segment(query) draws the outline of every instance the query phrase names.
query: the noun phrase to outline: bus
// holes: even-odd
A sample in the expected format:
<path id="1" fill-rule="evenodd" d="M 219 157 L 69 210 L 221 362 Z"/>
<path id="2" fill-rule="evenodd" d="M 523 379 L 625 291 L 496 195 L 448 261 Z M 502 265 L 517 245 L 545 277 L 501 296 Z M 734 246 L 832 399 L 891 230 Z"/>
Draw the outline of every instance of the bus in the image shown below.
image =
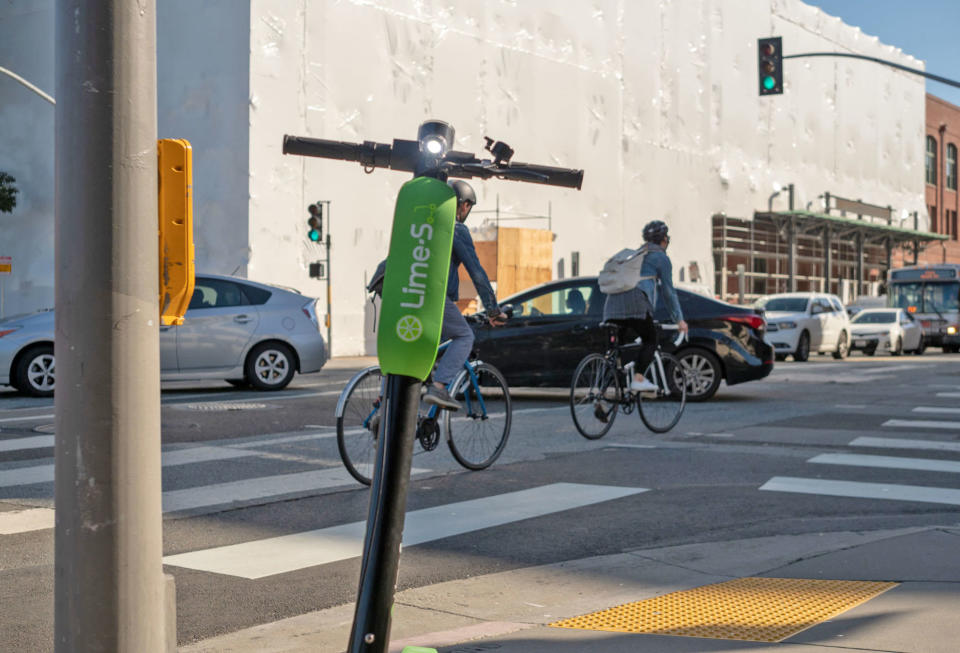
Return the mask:
<path id="1" fill-rule="evenodd" d="M 960 353 L 960 265 L 950 263 L 912 266 L 890 270 L 888 275 L 887 302 L 888 307 L 903 308 L 921 323 L 925 345 L 940 346 L 945 353 Z"/>

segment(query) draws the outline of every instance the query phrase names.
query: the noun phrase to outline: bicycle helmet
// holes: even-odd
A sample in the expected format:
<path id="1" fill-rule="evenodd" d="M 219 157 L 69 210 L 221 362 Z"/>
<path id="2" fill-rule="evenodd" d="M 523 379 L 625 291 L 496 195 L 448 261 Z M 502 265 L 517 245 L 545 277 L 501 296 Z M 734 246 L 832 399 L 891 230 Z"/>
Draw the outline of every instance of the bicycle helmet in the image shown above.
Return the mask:
<path id="1" fill-rule="evenodd" d="M 663 221 L 655 220 L 648 223 L 643 229 L 643 238 L 645 242 L 661 243 L 668 235 L 668 227 Z"/>
<path id="2" fill-rule="evenodd" d="M 476 204 L 476 196 L 474 190 L 467 182 L 460 180 L 454 180 L 447 183 L 454 191 L 456 193 L 458 204 L 465 202 L 469 203 L 472 206 Z"/>

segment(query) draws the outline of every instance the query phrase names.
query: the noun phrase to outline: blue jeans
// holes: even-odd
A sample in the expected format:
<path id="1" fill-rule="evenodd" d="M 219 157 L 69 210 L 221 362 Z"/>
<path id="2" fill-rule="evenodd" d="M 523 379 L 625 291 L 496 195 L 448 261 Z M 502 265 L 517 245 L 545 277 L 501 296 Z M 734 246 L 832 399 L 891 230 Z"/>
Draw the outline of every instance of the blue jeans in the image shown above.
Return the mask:
<path id="1" fill-rule="evenodd" d="M 455 302 L 446 297 L 441 334 L 441 341 L 452 339 L 451 343 L 439 360 L 433 375 L 433 380 L 448 385 L 462 369 L 470 354 L 474 341 L 474 334 Z"/>

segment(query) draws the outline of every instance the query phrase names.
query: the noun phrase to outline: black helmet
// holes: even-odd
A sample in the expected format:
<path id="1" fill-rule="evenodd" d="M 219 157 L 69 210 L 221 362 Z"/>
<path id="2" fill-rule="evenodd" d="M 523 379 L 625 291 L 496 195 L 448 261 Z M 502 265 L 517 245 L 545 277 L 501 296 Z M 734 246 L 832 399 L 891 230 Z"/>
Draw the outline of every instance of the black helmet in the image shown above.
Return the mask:
<path id="1" fill-rule="evenodd" d="M 663 221 L 655 220 L 648 223 L 643 230 L 643 238 L 645 242 L 661 243 L 668 235 L 668 227 Z"/>
<path id="2" fill-rule="evenodd" d="M 454 180 L 447 183 L 454 191 L 457 197 L 458 205 L 461 203 L 466 202 L 472 206 L 476 204 L 476 196 L 474 190 L 467 182 L 460 180 Z"/>

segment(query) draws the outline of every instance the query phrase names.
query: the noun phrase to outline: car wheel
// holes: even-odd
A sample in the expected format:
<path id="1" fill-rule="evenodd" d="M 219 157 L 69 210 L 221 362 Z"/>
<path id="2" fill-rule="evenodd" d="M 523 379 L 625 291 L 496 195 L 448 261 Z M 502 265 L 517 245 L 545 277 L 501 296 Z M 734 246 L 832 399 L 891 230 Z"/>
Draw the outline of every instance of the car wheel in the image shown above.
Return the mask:
<path id="1" fill-rule="evenodd" d="M 876 347 L 871 347 L 864 350 L 864 354 L 868 356 L 874 356 L 876 353 Z"/>
<path id="2" fill-rule="evenodd" d="M 779 354 L 775 354 L 775 360 L 778 361 L 785 361 L 787 356 L 786 354 L 781 354 L 777 353 Z"/>
<path id="3" fill-rule="evenodd" d="M 688 348 L 676 354 L 687 382 L 687 392 L 686 397 L 687 401 L 700 402 L 711 398 L 718 390 L 722 377 L 722 372 L 719 360 L 712 354 L 704 350 L 695 348 Z"/>
<path id="4" fill-rule="evenodd" d="M 31 396 L 40 397 L 53 397 L 55 385 L 55 363 L 54 350 L 51 345 L 41 345 L 30 349 L 20 358 L 15 374 L 16 378 L 14 385 L 22 392 Z"/>
<path id="5" fill-rule="evenodd" d="M 833 358 L 840 360 L 846 358 L 849 353 L 849 343 L 847 334 L 844 330 L 840 335 L 837 346 L 837 348 L 832 354 Z"/>
<path id="6" fill-rule="evenodd" d="M 292 350 L 287 345 L 277 342 L 265 342 L 255 346 L 248 355 L 245 364 L 245 373 L 246 381 L 256 389 L 270 391 L 280 390 L 286 387 L 292 379 L 295 371 L 295 360 Z"/>
<path id="7" fill-rule="evenodd" d="M 917 348 L 913 351 L 914 355 L 921 355 L 925 352 L 926 346 L 925 342 L 921 336 L 921 338 Z"/>
<path id="8" fill-rule="evenodd" d="M 810 352 L 810 338 L 807 331 L 802 332 L 798 342 L 797 348 L 793 355 L 795 362 L 805 362 L 808 360 Z"/>
<path id="9" fill-rule="evenodd" d="M 895 356 L 899 356 L 903 354 L 903 349 L 902 338 L 898 337 L 895 347 L 891 351 L 891 355 Z"/>
<path id="10" fill-rule="evenodd" d="M 960 350 L 960 346 L 954 345 L 943 345 L 942 348 L 943 353 L 958 353 Z"/>

